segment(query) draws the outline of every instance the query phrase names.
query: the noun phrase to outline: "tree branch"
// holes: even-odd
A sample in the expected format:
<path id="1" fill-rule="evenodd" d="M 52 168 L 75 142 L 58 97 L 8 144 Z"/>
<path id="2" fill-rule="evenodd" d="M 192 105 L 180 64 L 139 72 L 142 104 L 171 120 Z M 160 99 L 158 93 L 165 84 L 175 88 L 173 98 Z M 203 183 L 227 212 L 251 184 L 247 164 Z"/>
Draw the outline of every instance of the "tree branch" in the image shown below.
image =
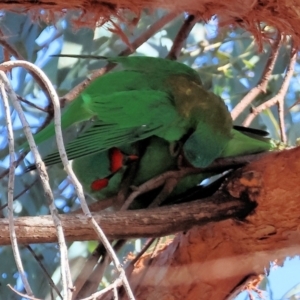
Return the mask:
<path id="1" fill-rule="evenodd" d="M 286 142 L 286 136 L 284 130 L 284 115 L 283 108 L 284 98 L 287 92 L 289 85 L 291 79 L 293 75 L 294 69 L 295 64 L 297 56 L 297 52 L 295 48 L 291 48 L 291 56 L 289 64 L 281 87 L 278 93 L 273 97 L 267 101 L 257 107 L 252 109 L 252 113 L 247 117 L 243 124 L 243 126 L 248 127 L 256 116 L 264 110 L 271 107 L 276 104 L 278 104 L 279 108 L 280 129 L 281 133 L 281 138 L 283 142 Z"/>
<path id="2" fill-rule="evenodd" d="M 264 94 L 266 91 L 266 89 L 274 68 L 276 60 L 277 59 L 281 43 L 281 36 L 279 33 L 278 36 L 273 45 L 271 49 L 271 52 L 260 80 L 256 87 L 252 88 L 244 97 L 233 109 L 231 113 L 232 119 L 234 120 L 244 111 L 247 106 L 253 102 L 256 97 L 263 92 Z"/>
<path id="3" fill-rule="evenodd" d="M 164 236 L 189 229 L 195 225 L 202 225 L 213 221 L 217 221 L 235 216 L 242 215 L 252 210 L 255 205 L 254 203 L 233 198 L 224 193 L 218 192 L 214 196 L 209 198 L 182 204 L 151 209 L 111 212 L 104 212 L 93 214 L 94 219 L 101 227 L 109 239 L 121 239 Z M 57 242 L 57 238 L 54 225 L 50 216 L 40 216 L 36 217 L 18 217 L 14 223 L 19 244 L 43 243 Z M 97 235 L 86 219 L 81 213 L 76 215 L 60 215 L 65 235 L 66 240 L 71 241 L 76 241 L 97 240 Z M 10 244 L 8 225 L 8 219 L 0 219 L 0 245 L 6 245 Z"/>
<path id="4" fill-rule="evenodd" d="M 179 56 L 184 43 L 186 40 L 190 32 L 199 19 L 199 16 L 196 16 L 191 14 L 186 18 L 175 39 L 174 40 L 172 47 L 169 53 L 166 58 L 173 60 L 177 60 L 178 56 Z"/>

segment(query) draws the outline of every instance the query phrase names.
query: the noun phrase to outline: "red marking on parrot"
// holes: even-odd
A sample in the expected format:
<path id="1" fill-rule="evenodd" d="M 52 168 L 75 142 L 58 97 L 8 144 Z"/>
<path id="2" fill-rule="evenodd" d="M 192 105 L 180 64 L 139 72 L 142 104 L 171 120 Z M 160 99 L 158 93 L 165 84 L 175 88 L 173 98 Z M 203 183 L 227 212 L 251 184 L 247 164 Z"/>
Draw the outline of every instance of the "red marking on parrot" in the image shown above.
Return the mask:
<path id="1" fill-rule="evenodd" d="M 121 152 L 120 149 L 116 148 L 112 148 L 111 150 L 110 148 L 110 171 L 113 173 L 117 172 L 120 169 L 125 165 L 127 161 L 133 161 L 138 159 L 139 157 L 136 155 L 126 155 Z"/>
<path id="2" fill-rule="evenodd" d="M 91 190 L 94 191 L 99 191 L 106 187 L 108 184 L 109 180 L 108 178 L 104 178 L 102 179 L 98 179 L 92 182 L 91 186 Z"/>
<path id="3" fill-rule="evenodd" d="M 110 171 L 113 173 L 117 171 L 122 168 L 123 164 L 124 156 L 122 152 L 117 148 L 114 148 L 110 149 Z"/>
<path id="4" fill-rule="evenodd" d="M 108 184 L 110 179 L 113 175 L 115 173 L 123 167 L 127 160 L 128 161 L 133 161 L 138 159 L 138 156 L 134 155 L 128 155 L 130 156 L 125 155 L 117 148 L 112 148 L 109 153 L 110 165 L 110 170 L 112 174 L 107 177 L 102 179 L 98 179 L 92 182 L 91 186 L 91 190 L 94 191 L 99 191 L 106 187 L 107 187 Z"/>

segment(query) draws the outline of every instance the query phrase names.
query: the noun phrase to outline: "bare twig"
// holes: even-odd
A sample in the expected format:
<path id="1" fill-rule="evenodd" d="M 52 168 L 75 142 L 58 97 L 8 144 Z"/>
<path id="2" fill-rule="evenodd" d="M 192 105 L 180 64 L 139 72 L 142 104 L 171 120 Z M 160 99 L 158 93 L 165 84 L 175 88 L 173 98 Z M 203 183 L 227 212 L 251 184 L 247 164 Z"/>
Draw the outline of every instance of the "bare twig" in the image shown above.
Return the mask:
<path id="1" fill-rule="evenodd" d="M 289 111 L 294 107 L 299 104 L 300 104 L 300 98 L 299 98 L 288 108 L 288 112 Z"/>
<path id="2" fill-rule="evenodd" d="M 25 59 L 13 46 L 8 43 L 6 38 L 0 28 L 0 45 L 1 45 L 13 56 L 18 60 L 25 60 Z M 34 72 L 29 71 L 29 72 L 41 87 L 42 89 L 45 93 L 48 98 L 51 96 L 49 95 L 46 87 L 40 79 Z"/>
<path id="3" fill-rule="evenodd" d="M 14 139 L 12 123 L 10 113 L 9 105 L 7 95 L 5 89 L 5 84 L 6 76 L 4 72 L 0 70 L 0 87 L 1 95 L 3 102 L 4 109 L 7 129 L 9 150 L 10 162 L 9 172 L 8 189 L 8 205 L 9 227 L 11 243 L 15 261 L 20 275 L 26 291 L 29 296 L 33 296 L 32 290 L 26 277 L 20 254 L 14 225 L 13 202 L 14 187 L 15 169 Z"/>
<path id="4" fill-rule="evenodd" d="M 282 86 L 283 90 L 282 93 L 283 94 L 278 100 L 278 105 L 279 123 L 281 139 L 281 140 L 285 145 L 287 142 L 287 138 L 285 130 L 284 113 L 284 101 L 285 95 L 288 89 L 289 83 L 294 72 L 294 67 L 296 62 L 297 56 L 297 51 L 296 49 L 292 47 L 291 54 L 290 62 L 289 64 L 286 72 L 286 76 Z"/>
<path id="5" fill-rule="evenodd" d="M 26 295 L 22 293 L 21 293 L 15 289 L 9 284 L 7 286 L 14 292 L 23 298 L 33 300 L 42 300 L 42 299 Z"/>
<path id="6" fill-rule="evenodd" d="M 81 300 L 90 300 L 97 299 L 101 296 L 112 290 L 116 290 L 116 288 L 122 285 L 122 279 L 123 278 L 119 277 L 111 284 L 107 287 L 98 292 L 97 292 L 86 298 L 82 298 Z M 117 299 L 116 297 L 115 299 Z"/>
<path id="7" fill-rule="evenodd" d="M 22 196 L 25 193 L 37 182 L 37 179 L 35 179 L 32 183 L 26 186 L 25 187 L 22 191 L 13 198 L 13 200 L 15 200 Z M 8 203 L 4 204 L 1 206 L 0 207 L 0 211 L 2 210 L 8 206 Z"/>
<path id="8" fill-rule="evenodd" d="M 35 259 L 43 271 L 45 275 L 46 276 L 50 286 L 55 290 L 58 296 L 62 299 L 63 299 L 60 293 L 60 292 L 56 286 L 48 272 L 39 258 L 31 247 L 32 246 L 28 245 L 26 246 L 29 251 Z"/>
<path id="9" fill-rule="evenodd" d="M 278 93 L 273 97 L 267 101 L 255 108 L 253 108 L 252 112 L 245 120 L 243 124 L 246 127 L 248 127 L 256 116 L 260 113 L 266 109 L 271 107 L 276 104 L 278 104 L 279 108 L 279 115 L 280 125 L 281 139 L 285 144 L 286 142 L 286 137 L 284 123 L 284 112 L 283 108 L 284 104 L 284 98 L 287 92 L 292 75 L 293 75 L 295 62 L 296 62 L 297 52 L 294 48 L 292 48 L 291 53 L 291 57 L 290 62 L 288 67 L 281 87 Z"/>
<path id="10" fill-rule="evenodd" d="M 47 113 L 49 112 L 45 109 L 35 104 L 30 101 L 29 101 L 18 95 L 17 96 L 18 100 L 20 100 L 20 101 L 25 103 L 32 107 L 36 108 L 38 110 L 42 111 L 46 113 Z"/>
<path id="11" fill-rule="evenodd" d="M 0 45 L 4 46 L 2 47 L 4 48 L 12 55 L 17 59 L 24 60 L 23 56 L 12 46 L 7 42 L 7 38 L 3 37 L 0 37 Z M 0 29 L 0 35 L 4 35 L 3 34 Z"/>
<path id="12" fill-rule="evenodd" d="M 106 268 L 107 268 L 111 261 L 111 259 L 109 255 L 108 256 L 106 251 L 104 256 L 103 253 L 99 263 L 96 264 L 92 270 L 86 270 L 90 272 L 90 276 L 86 278 L 81 277 L 83 285 L 82 285 L 76 298 L 74 299 L 80 299 L 95 292 L 99 286 L 99 284 L 101 281 Z"/>
<path id="13" fill-rule="evenodd" d="M 76 299 L 80 299 L 88 296 L 95 292 L 99 286 L 104 274 L 105 270 L 110 263 L 111 259 L 103 245 L 99 243 L 98 247 L 97 256 L 91 260 L 90 259 L 86 260 L 89 265 L 87 269 L 85 265 L 83 269 L 87 278 L 84 278 L 84 276 L 80 275 L 81 281 L 81 287 L 80 285 L 77 295 L 75 291 Z M 115 243 L 113 247 L 115 252 L 117 252 L 123 247 L 127 240 L 120 240 Z M 101 258 L 97 264 L 92 262 L 97 258 Z M 88 270 L 91 268 L 92 266 L 92 270 Z M 76 287 L 77 289 L 77 284 Z"/>
<path id="14" fill-rule="evenodd" d="M 168 171 L 153 178 L 142 184 L 138 187 L 132 187 L 133 190 L 126 200 L 121 209 L 122 210 L 126 210 L 137 197 L 147 192 L 157 188 L 163 185 L 168 180 L 173 179 L 178 180 L 186 175 L 204 173 L 209 173 L 213 172 L 220 173 L 225 170 L 237 168 L 260 158 L 269 154 L 266 152 L 261 153 L 234 157 L 220 158 L 215 160 L 209 167 L 201 169 L 190 167 L 183 167 L 178 170 Z"/>
<path id="15" fill-rule="evenodd" d="M 161 191 L 155 198 L 149 206 L 149 208 L 151 208 L 159 206 L 172 192 L 176 186 L 180 178 L 177 178 L 171 177 L 167 179 L 166 180 L 163 188 Z"/>
<path id="16" fill-rule="evenodd" d="M 28 153 L 22 153 L 16 161 L 15 162 L 16 167 L 24 158 L 27 154 Z M 5 169 L 0 175 L 0 179 L 1 179 L 6 176 L 9 172 L 9 168 Z"/>
<path id="17" fill-rule="evenodd" d="M 126 200 L 120 210 L 127 210 L 133 201 L 140 195 L 152 190 L 161 186 L 165 183 L 167 179 L 174 177 L 175 178 L 179 178 L 184 175 L 188 173 L 190 171 L 184 170 L 185 171 L 179 170 L 181 171 L 169 171 L 157 176 L 142 184 L 138 187 L 132 187 L 133 191 Z"/>
<path id="18" fill-rule="evenodd" d="M 194 15 L 189 15 L 185 20 L 176 37 L 174 40 L 172 47 L 169 53 L 166 58 L 173 60 L 177 60 L 178 56 L 179 56 L 184 43 L 190 32 L 199 19 L 200 18 Z"/>
<path id="19" fill-rule="evenodd" d="M 105 209 L 109 207 L 112 207 L 114 203 L 117 199 L 117 197 L 115 196 L 113 197 L 112 197 L 105 199 L 97 200 L 99 201 L 90 204 L 89 207 L 90 211 L 93 212 L 97 212 Z M 80 208 L 73 211 L 70 213 L 75 214 L 82 212 L 82 209 Z"/>
<path id="20" fill-rule="evenodd" d="M 54 122 L 57 145 L 63 165 L 73 184 L 81 204 L 82 209 L 88 221 L 97 234 L 99 238 L 103 243 L 122 278 L 124 287 L 130 300 L 135 298 L 133 295 L 126 277 L 125 272 L 104 233 L 93 217 L 86 202 L 82 187 L 72 169 L 71 165 L 68 160 L 63 141 L 61 127 L 60 104 L 56 92 L 51 83 L 42 70 L 38 69 L 35 65 L 25 61 L 14 61 L 1 64 L 2 69 L 9 69 L 15 66 L 23 66 L 35 73 L 39 76 L 46 86 L 53 102 L 54 108 Z M 63 232 L 56 208 L 53 201 L 53 195 L 51 189 L 47 180 L 48 178 L 44 164 L 38 154 L 36 156 L 36 163 L 38 171 L 40 172 L 41 178 L 45 179 L 44 188 L 50 196 L 50 208 L 53 219 L 56 223 L 59 236 L 61 255 L 61 265 L 64 290 L 64 296 L 71 300 L 73 286 L 67 256 L 67 250 L 64 237 Z M 14 105 L 20 116 L 21 121 L 25 131 L 25 126 L 29 130 L 29 134 L 25 132 L 29 142 L 31 150 L 35 150 L 37 152 L 35 144 L 27 122 L 24 116 L 19 103 L 17 101 Z M 12 97 L 17 98 L 13 92 L 9 87 Z"/>
<path id="21" fill-rule="evenodd" d="M 267 85 L 269 81 L 274 68 L 275 64 L 279 51 L 281 43 L 281 36 L 279 33 L 271 49 L 271 52 L 265 67 L 264 71 L 260 80 L 257 86 L 251 89 L 244 97 L 234 108 L 231 113 L 232 119 L 235 120 L 244 110 L 259 94 L 263 92 L 264 94 L 266 91 Z"/>
<path id="22" fill-rule="evenodd" d="M 80 293 L 82 298 L 83 290 L 84 289 L 85 290 L 84 286 L 89 279 L 94 280 L 91 275 L 93 271 L 100 262 L 99 261 L 100 258 L 103 253 L 103 249 L 104 247 L 100 242 L 85 262 L 85 263 L 81 271 L 75 281 L 74 284 L 76 287 L 76 289 L 73 295 L 74 300 L 79 298 Z"/>
<path id="23" fill-rule="evenodd" d="M 87 261 L 81 273 L 75 282 L 76 288 L 74 298 L 81 298 L 94 292 L 99 285 L 103 276 L 105 270 L 104 268 L 107 263 L 110 263 L 110 260 L 107 260 L 108 254 L 105 250 L 100 242 L 96 249 L 91 256 Z M 128 194 L 130 189 L 130 185 L 136 173 L 138 165 L 136 162 L 130 165 L 129 173 L 127 171 L 126 177 L 122 179 L 118 194 L 114 197 L 99 201 L 89 206 L 90 210 L 97 208 L 99 206 L 96 204 L 101 204 L 100 206 L 101 208 L 103 202 L 109 206 L 118 207 L 123 204 Z M 118 240 L 114 246 L 114 250 L 117 251 L 125 244 L 126 240 Z M 99 263 L 98 262 L 101 256 L 102 257 Z M 91 277 L 94 280 L 90 280 Z"/>
<path id="24" fill-rule="evenodd" d="M 61 130 L 60 107 L 59 100 L 55 90 L 48 79 L 43 72 L 31 63 L 23 61 L 15 61 L 1 64 L 2 68 L 7 69 L 17 65 L 25 67 L 39 75 L 44 82 L 53 101 L 54 109 L 54 124 L 55 128 L 57 145 L 63 165 L 73 184 L 81 204 L 82 209 L 90 224 L 93 228 L 104 245 L 122 278 L 124 287 L 128 295 L 129 299 L 134 299 L 133 295 L 126 277 L 125 272 L 104 233 L 100 227 L 92 216 L 85 199 L 82 187 L 75 175 L 68 160 L 65 150 Z M 51 213 L 57 227 L 59 240 L 60 240 L 61 260 L 62 278 L 63 280 L 64 294 L 67 299 L 71 299 L 73 286 L 67 258 L 67 250 L 61 225 L 56 208 L 53 202 L 53 195 L 47 179 L 44 184 L 45 191 L 46 189 L 50 196 L 50 207 Z M 16 106 L 20 104 L 18 102 L 14 104 L 18 112 L 25 131 L 25 126 L 29 130 L 30 134 L 26 135 L 29 141 L 31 150 L 37 150 L 27 122 L 22 111 L 19 113 L 20 107 Z M 37 168 L 40 172 L 41 177 L 48 178 L 45 168 L 43 171 L 41 166 L 45 167 L 38 153 L 36 157 Z M 16 98 L 15 94 L 11 91 L 12 96 Z M 7 86 L 10 88 L 7 81 Z"/>
<path id="25" fill-rule="evenodd" d="M 127 275 L 131 274 L 134 268 L 135 263 L 139 260 L 142 256 L 151 246 L 155 240 L 157 238 L 150 238 L 145 244 L 142 249 L 136 256 L 133 260 L 132 259 L 126 268 L 126 273 Z"/>
<path id="26" fill-rule="evenodd" d="M 182 15 L 174 12 L 170 12 L 165 15 L 154 23 L 149 26 L 146 31 L 142 33 L 139 37 L 134 40 L 131 45 L 134 50 L 144 43 L 163 27 L 170 22 L 180 15 Z M 133 53 L 130 48 L 126 48 L 126 49 L 120 52 L 118 56 L 127 56 Z"/>
<path id="27" fill-rule="evenodd" d="M 43 188 L 47 197 L 52 217 L 56 227 L 59 242 L 61 259 L 61 265 L 63 285 L 64 295 L 67 299 L 71 299 L 72 289 L 72 281 L 68 262 L 67 251 L 62 225 L 55 206 L 54 201 L 53 194 L 49 183 L 48 176 L 45 166 L 36 147 L 29 125 L 19 102 L 6 77 L 2 79 L 5 84 L 6 89 L 15 108 L 19 115 L 20 120 L 22 124 L 32 152 L 35 158 L 38 172 L 39 172 Z M 5 70 L 9 70 L 15 67 L 24 67 L 36 73 L 41 79 L 47 87 L 48 91 L 55 103 L 56 112 L 55 127 L 57 134 L 57 140 L 60 144 L 63 143 L 62 138 L 61 129 L 59 132 L 60 126 L 60 111 L 58 98 L 54 89 L 51 84 L 51 83 L 44 73 L 33 64 L 26 61 L 12 61 L 10 62 L 6 62 L 0 65 L 0 69 Z"/>

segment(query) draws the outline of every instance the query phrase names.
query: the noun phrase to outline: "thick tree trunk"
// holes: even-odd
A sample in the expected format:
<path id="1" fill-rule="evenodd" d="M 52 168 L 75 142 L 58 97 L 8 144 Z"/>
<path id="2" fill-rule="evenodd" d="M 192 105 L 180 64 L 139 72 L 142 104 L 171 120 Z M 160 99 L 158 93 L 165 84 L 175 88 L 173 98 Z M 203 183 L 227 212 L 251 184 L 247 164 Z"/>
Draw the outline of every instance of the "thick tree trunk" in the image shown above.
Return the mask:
<path id="1" fill-rule="evenodd" d="M 122 22 L 126 21 L 135 25 L 143 9 L 166 9 L 166 10 L 180 13 L 187 12 L 199 16 L 202 20 L 207 21 L 214 16 L 218 16 L 219 26 L 230 25 L 240 26 L 253 33 L 261 45 L 262 34 L 258 25 L 261 22 L 277 28 L 282 34 L 293 38 L 295 47 L 300 45 L 300 36 L 298 28 L 300 12 L 300 0 L 263 0 L 259 1 L 247 0 L 224 0 L 221 2 L 218 0 L 162 0 L 107 0 L 103 1 L 85 0 L 75 0 L 67 1 L 55 0 L 50 2 L 43 0 L 35 2 L 27 2 L 21 0 L 17 1 L 0 1 L 0 7 L 2 10 L 23 11 L 30 11 L 38 19 L 42 19 L 48 22 L 53 22 L 59 17 L 66 14 L 66 9 L 71 10 L 79 10 L 83 13 L 78 15 L 74 23 L 78 27 L 88 26 L 93 27 L 101 25 L 109 21 L 113 18 L 119 18 Z M 136 17 L 128 19 L 128 10 L 134 12 Z"/>
<path id="2" fill-rule="evenodd" d="M 230 178 L 224 187 L 233 197 L 249 197 L 252 201 L 256 201 L 258 205 L 254 212 L 243 221 L 233 220 L 232 219 L 206 225 L 202 227 L 195 227 L 189 231 L 178 234 L 170 244 L 165 246 L 154 254 L 147 254 L 138 261 L 131 276 L 131 284 L 134 288 L 137 299 L 156 299 L 182 299 L 221 300 L 225 299 L 245 280 L 252 275 L 264 273 L 264 268 L 268 268 L 270 262 L 275 260 L 279 263 L 283 261 L 286 256 L 293 256 L 300 253 L 299 243 L 300 239 L 299 223 L 300 219 L 300 147 L 294 149 L 272 154 L 252 163 Z"/>

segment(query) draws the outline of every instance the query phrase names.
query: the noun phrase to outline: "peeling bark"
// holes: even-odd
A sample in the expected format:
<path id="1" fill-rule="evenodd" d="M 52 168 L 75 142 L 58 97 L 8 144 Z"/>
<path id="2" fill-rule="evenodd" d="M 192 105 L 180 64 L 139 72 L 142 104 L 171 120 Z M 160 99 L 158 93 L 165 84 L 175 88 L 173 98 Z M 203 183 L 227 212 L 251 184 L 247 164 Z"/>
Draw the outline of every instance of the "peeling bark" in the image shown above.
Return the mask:
<path id="1" fill-rule="evenodd" d="M 75 10 L 83 12 L 77 16 L 73 16 L 73 24 L 77 27 L 83 27 L 87 26 L 92 27 L 100 26 L 116 18 L 122 22 L 126 22 L 132 25 L 136 25 L 143 9 L 165 9 L 179 14 L 185 12 L 199 16 L 202 20 L 207 21 L 216 15 L 218 18 L 220 27 L 231 25 L 242 27 L 249 31 L 254 35 L 261 46 L 264 33 L 262 33 L 259 24 L 264 23 L 275 28 L 284 35 L 292 37 L 295 46 L 299 47 L 300 43 L 300 36 L 298 28 L 300 17 L 300 0 L 263 0 L 259 1 L 247 0 L 224 0 L 221 2 L 218 0 L 156 0 L 107 0 L 103 1 L 81 0 L 59 1 L 60 0 L 47 1 L 43 0 L 41 1 L 5 1 L 0 2 L 0 9 L 7 10 L 25 12 L 30 12 L 35 19 L 42 19 L 48 23 L 53 23 L 59 18 Z M 129 17 L 128 11 L 134 12 L 135 17 Z M 120 28 L 113 28 L 118 32 L 122 35 Z"/>
<path id="2" fill-rule="evenodd" d="M 135 291 L 136 298 L 140 300 L 145 299 L 184 299 L 188 300 L 197 299 L 209 299 L 220 300 L 227 299 L 240 284 L 250 276 L 264 273 L 264 268 L 268 268 L 270 261 L 276 260 L 280 263 L 288 256 L 300 255 L 300 212 L 300 147 L 294 149 L 272 154 L 252 163 L 233 175 L 224 188 L 234 197 L 247 196 L 258 203 L 256 210 L 243 221 L 239 221 L 230 219 L 216 223 L 211 223 L 202 227 L 196 227 L 185 233 L 178 234 L 170 244 L 165 246 L 154 254 L 144 255 L 136 264 L 131 277 L 131 284 Z"/>

